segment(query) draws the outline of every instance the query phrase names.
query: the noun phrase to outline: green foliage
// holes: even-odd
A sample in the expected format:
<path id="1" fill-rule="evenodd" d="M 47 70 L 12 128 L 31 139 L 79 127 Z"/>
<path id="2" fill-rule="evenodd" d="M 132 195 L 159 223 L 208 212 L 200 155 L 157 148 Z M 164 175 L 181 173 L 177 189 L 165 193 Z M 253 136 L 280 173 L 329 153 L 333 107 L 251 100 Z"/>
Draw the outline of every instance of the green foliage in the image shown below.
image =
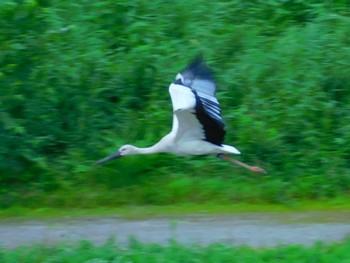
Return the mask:
<path id="1" fill-rule="evenodd" d="M 80 188 L 107 189 L 121 196 L 113 201 L 120 204 L 131 202 L 142 203 L 202 202 L 214 199 L 226 202 L 239 200 L 280 202 L 296 198 L 327 198 L 349 193 L 350 185 L 349 163 L 350 155 L 350 73 L 350 15 L 347 1 L 256 0 L 252 1 L 206 1 L 200 0 L 168 2 L 164 1 L 96 1 L 5 0 L 0 2 L 0 92 L 0 205 L 5 206 L 36 191 L 55 192 L 75 191 Z M 269 176 L 258 180 L 248 179 L 247 174 L 217 160 L 163 156 L 124 159 L 96 169 L 90 165 L 99 158 L 117 149 L 121 144 L 139 142 L 140 146 L 150 145 L 168 132 L 171 125 L 171 107 L 167 89 L 175 74 L 200 52 L 204 54 L 215 73 L 219 88 L 218 94 L 227 126 L 227 143 L 236 145 L 241 150 L 243 161 L 258 163 L 269 171 Z"/>
<path id="2" fill-rule="evenodd" d="M 290 263 L 294 262 L 303 263 L 320 262 L 324 263 L 343 262 L 348 262 L 348 252 L 350 248 L 350 241 L 347 240 L 341 243 L 333 244 L 329 244 L 317 243 L 310 247 L 304 247 L 296 245 L 282 246 L 275 248 L 256 249 L 248 247 L 235 247 L 224 244 L 214 244 L 206 247 L 198 245 L 185 246 L 174 241 L 170 241 L 168 245 L 144 244 L 132 239 L 127 247 L 121 247 L 116 245 L 112 240 L 108 241 L 105 245 L 97 247 L 86 241 L 82 241 L 79 245 L 72 246 L 64 245 L 49 246 L 39 245 L 19 248 L 12 250 L 0 249 L 0 258 L 2 263 L 15 262 L 72 262 L 76 263 L 80 262 L 91 263 L 118 262 L 207 262 L 213 262 L 217 263 L 224 262 L 281 262 Z"/>

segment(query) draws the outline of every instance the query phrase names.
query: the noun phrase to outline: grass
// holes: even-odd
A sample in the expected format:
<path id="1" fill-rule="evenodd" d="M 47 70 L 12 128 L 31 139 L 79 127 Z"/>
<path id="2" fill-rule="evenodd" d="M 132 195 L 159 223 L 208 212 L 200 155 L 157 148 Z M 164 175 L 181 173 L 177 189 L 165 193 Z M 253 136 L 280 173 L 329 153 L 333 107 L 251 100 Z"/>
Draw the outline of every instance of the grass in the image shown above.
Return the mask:
<path id="1" fill-rule="evenodd" d="M 104 245 L 97 247 L 87 241 L 82 241 L 80 244 L 73 246 L 63 244 L 54 246 L 38 245 L 18 248 L 11 250 L 0 249 L 0 260 L 2 263 L 19 262 L 28 262 L 32 263 L 47 262 L 56 262 L 77 263 L 81 262 L 90 263 L 120 262 L 150 262 L 154 263 L 161 262 L 213 262 L 217 263 L 224 262 L 240 262 L 238 263 L 252 262 L 256 263 L 263 262 L 295 263 L 312 262 L 329 262 L 334 263 L 349 262 L 350 239 L 344 240 L 346 241 L 330 244 L 317 243 L 310 247 L 306 247 L 295 245 L 258 249 L 244 246 L 234 247 L 230 245 L 220 244 L 214 244 L 207 246 L 193 245 L 187 246 L 170 241 L 168 245 L 146 244 L 142 244 L 135 240 L 130 240 L 129 246 L 123 247 L 117 246 L 112 239 Z"/>
<path id="2" fill-rule="evenodd" d="M 227 205 L 223 205 L 214 203 L 198 204 L 184 204 L 157 206 L 131 206 L 109 207 L 79 208 L 56 208 L 48 207 L 38 208 L 16 207 L 12 207 L 0 210 L 0 219 L 12 219 L 16 218 L 25 219 L 46 219 L 62 217 L 76 218 L 88 216 L 90 217 L 97 216 L 118 216 L 124 218 L 138 218 L 157 217 L 168 216 L 166 217 L 194 214 L 226 214 L 252 212 L 283 212 L 308 211 L 319 211 L 350 210 L 350 205 L 349 198 L 345 198 L 322 201 L 312 201 L 308 200 L 295 202 L 287 204 L 253 204 L 239 203 Z"/>

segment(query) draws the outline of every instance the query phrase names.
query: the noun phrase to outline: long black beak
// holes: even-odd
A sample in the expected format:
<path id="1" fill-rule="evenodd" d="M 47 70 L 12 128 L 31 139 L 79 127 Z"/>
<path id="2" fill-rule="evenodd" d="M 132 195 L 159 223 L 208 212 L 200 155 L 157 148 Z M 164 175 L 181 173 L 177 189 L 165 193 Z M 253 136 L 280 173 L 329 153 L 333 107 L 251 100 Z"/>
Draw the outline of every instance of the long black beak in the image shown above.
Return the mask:
<path id="1" fill-rule="evenodd" d="M 120 158 L 122 156 L 119 151 L 117 152 L 116 152 L 98 161 L 94 164 L 95 166 L 100 165 L 109 161 L 113 159 Z"/>

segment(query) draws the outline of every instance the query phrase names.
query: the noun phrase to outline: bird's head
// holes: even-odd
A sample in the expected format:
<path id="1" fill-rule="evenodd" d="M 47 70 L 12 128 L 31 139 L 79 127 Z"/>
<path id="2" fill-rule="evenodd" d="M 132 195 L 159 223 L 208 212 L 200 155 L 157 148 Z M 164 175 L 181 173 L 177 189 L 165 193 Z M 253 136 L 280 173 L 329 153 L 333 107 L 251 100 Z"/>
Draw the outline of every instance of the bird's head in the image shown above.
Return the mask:
<path id="1" fill-rule="evenodd" d="M 119 152 L 120 157 L 129 155 L 133 155 L 137 153 L 136 147 L 132 145 L 123 145 L 123 146 L 119 148 L 118 152 Z"/>
<path id="2" fill-rule="evenodd" d="M 95 165 L 100 165 L 114 159 L 129 155 L 133 155 L 137 153 L 137 149 L 135 146 L 131 145 L 125 145 L 121 147 L 120 147 L 118 151 L 102 159 L 95 163 Z"/>

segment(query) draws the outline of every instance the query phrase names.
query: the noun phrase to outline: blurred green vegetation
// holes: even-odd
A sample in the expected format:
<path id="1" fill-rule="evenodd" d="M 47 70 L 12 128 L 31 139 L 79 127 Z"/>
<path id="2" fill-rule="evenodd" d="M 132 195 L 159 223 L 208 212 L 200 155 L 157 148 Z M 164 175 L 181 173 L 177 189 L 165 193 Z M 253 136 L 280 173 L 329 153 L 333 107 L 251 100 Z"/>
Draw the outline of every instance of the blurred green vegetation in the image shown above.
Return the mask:
<path id="1" fill-rule="evenodd" d="M 84 262 L 94 263 L 117 262 L 150 262 L 154 263 L 161 262 L 208 262 L 218 263 L 222 262 L 245 263 L 253 262 L 260 263 L 275 262 L 292 263 L 296 262 L 301 263 L 307 263 L 320 262 L 324 263 L 347 262 L 349 258 L 350 240 L 348 239 L 342 242 L 331 244 L 325 244 L 320 242 L 308 247 L 304 247 L 299 245 L 291 245 L 279 246 L 275 248 L 253 248 L 245 246 L 235 246 L 224 244 L 214 244 L 207 246 L 195 245 L 186 245 L 180 244 L 173 240 L 170 240 L 168 245 L 150 244 L 144 244 L 132 238 L 126 247 L 119 246 L 112 240 L 101 246 L 94 246 L 91 242 L 83 241 L 73 247 L 67 244 L 53 245 L 34 245 L 22 247 L 10 250 L 0 249 L 0 258 L 2 263 L 23 262 L 34 263 L 45 262 L 60 262 L 73 263 Z"/>
<path id="2" fill-rule="evenodd" d="M 257 0 L 249 1 L 145 1 L 105 0 L 101 1 L 1 0 L 0 8 L 0 207 L 8 207 L 17 203 L 28 206 L 43 204 L 50 206 L 81 206 L 139 204 L 166 204 L 190 202 L 288 202 L 298 199 L 324 199 L 350 194 L 350 10 L 348 1 Z M 181 157 L 161 155 L 124 158 L 100 167 L 91 167 L 94 162 L 127 143 L 143 146 L 151 145 L 168 132 L 171 126 L 171 104 L 167 89 L 176 74 L 198 53 L 202 53 L 214 71 L 219 88 L 217 95 L 222 107 L 227 131 L 226 143 L 234 145 L 242 152 L 241 160 L 264 167 L 270 173 L 266 176 L 257 176 L 211 157 Z"/>

